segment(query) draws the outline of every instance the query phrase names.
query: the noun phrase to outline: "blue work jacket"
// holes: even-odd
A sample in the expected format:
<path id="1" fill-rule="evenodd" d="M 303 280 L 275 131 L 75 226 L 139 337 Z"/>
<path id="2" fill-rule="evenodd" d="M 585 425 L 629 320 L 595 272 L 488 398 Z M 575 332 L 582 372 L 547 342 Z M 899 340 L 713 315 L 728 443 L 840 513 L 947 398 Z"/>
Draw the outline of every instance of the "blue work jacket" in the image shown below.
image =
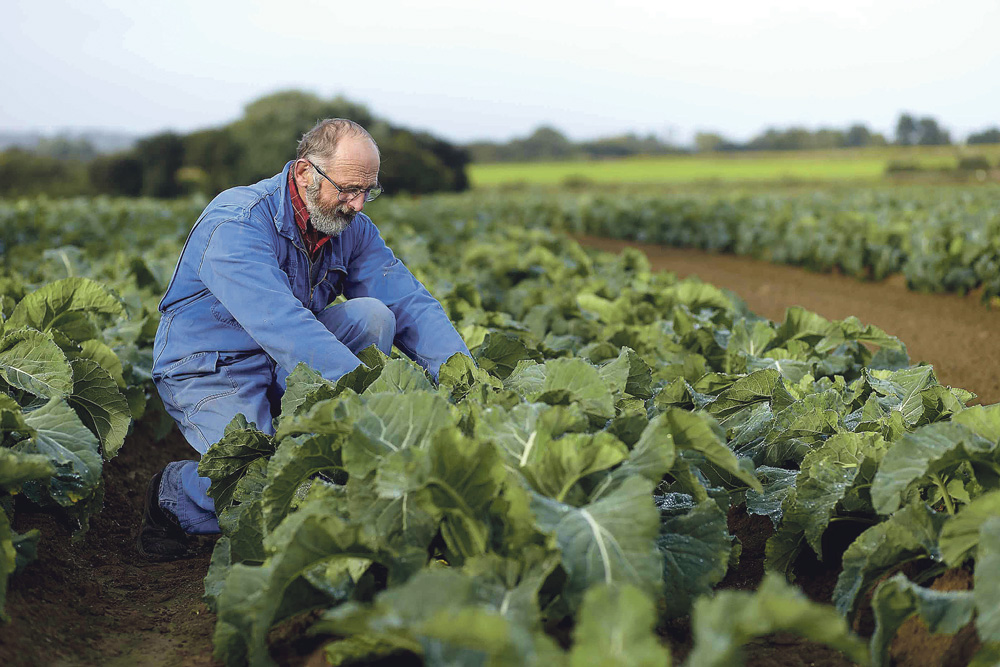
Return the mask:
<path id="1" fill-rule="evenodd" d="M 221 359 L 236 359 L 266 353 L 287 373 L 302 361 L 333 382 L 362 362 L 315 317 L 337 297 L 374 297 L 386 305 L 396 318 L 395 346 L 436 377 L 439 366 L 455 352 L 470 353 L 441 306 L 390 250 L 370 218 L 358 212 L 349 228 L 323 245 L 314 260 L 309 257 L 295 221 L 288 188 L 289 161 L 280 174 L 249 186 L 232 188 L 218 195 L 199 217 L 185 243 L 165 296 L 159 304 L 161 319 L 154 342 L 153 377 L 171 376 L 172 369 L 183 369 L 184 375 L 213 373 Z"/>

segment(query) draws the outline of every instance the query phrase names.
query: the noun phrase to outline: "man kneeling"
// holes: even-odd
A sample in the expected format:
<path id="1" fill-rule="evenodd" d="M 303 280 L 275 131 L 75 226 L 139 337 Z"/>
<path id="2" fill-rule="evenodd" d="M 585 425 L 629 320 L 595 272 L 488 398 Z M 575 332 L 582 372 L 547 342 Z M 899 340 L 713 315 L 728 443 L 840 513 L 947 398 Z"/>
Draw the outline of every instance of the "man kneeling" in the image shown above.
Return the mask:
<path id="1" fill-rule="evenodd" d="M 189 235 L 159 310 L 162 314 L 154 345 L 153 379 L 164 404 L 190 445 L 201 455 L 223 436 L 226 425 L 240 412 L 260 429 L 273 434 L 272 419 L 278 412 L 287 374 L 302 361 L 333 382 L 362 363 L 355 354 L 374 343 L 387 355 L 393 345 L 436 377 L 440 366 L 451 354 L 470 353 L 441 306 L 386 246 L 377 228 L 361 210 L 382 191 L 377 179 L 381 158 L 373 138 L 359 125 L 346 119 L 328 119 L 317 124 L 300 141 L 296 157 L 275 177 L 220 193 L 205 209 Z M 143 557 L 157 561 L 185 557 L 190 535 L 220 532 L 212 499 L 207 495 L 210 479 L 198 476 L 196 460 L 170 462 L 149 484 L 136 548 Z M 348 301 L 330 305 L 342 293 Z"/>

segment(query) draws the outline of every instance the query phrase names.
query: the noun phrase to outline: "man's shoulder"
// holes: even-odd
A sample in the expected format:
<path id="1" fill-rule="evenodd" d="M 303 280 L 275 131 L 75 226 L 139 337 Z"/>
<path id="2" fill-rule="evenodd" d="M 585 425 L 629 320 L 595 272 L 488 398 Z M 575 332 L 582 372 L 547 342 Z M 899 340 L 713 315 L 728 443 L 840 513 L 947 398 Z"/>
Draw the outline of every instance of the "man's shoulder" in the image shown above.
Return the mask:
<path id="1" fill-rule="evenodd" d="M 218 194 L 206 207 L 200 217 L 197 226 L 204 231 L 213 230 L 223 223 L 234 222 L 260 227 L 269 230 L 275 226 L 275 219 L 280 208 L 281 183 L 277 178 L 270 178 L 248 186 L 239 186 L 228 189 Z"/>
<path id="2" fill-rule="evenodd" d="M 282 184 L 281 173 L 276 176 L 262 180 L 251 185 L 232 187 L 218 194 L 205 209 L 206 213 L 217 210 L 242 211 L 249 213 L 252 209 L 263 206 L 267 208 L 277 208 L 277 199 L 281 193 Z"/>

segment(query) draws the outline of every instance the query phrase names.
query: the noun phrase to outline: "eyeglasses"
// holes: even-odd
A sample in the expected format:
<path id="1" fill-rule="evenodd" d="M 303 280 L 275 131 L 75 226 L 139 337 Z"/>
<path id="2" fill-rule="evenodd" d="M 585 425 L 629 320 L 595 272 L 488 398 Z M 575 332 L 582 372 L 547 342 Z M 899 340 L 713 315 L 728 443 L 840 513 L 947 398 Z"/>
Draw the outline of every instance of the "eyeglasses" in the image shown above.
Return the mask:
<path id="1" fill-rule="evenodd" d="M 358 188 L 346 189 L 342 188 L 331 179 L 316 165 L 309 160 L 304 160 L 309 164 L 324 178 L 332 184 L 338 192 L 338 200 L 343 203 L 352 202 L 358 195 L 363 194 L 365 202 L 370 202 L 376 198 L 382 193 L 383 189 L 378 183 L 371 187 L 366 189 L 356 189 Z"/>

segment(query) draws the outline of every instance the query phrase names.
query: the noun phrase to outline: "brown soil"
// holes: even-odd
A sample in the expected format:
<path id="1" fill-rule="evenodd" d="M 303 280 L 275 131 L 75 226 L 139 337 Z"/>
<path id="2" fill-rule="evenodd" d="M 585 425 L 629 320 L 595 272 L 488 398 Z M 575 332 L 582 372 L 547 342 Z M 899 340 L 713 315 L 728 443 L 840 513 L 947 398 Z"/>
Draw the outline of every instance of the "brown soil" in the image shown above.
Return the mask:
<path id="1" fill-rule="evenodd" d="M 890 647 L 890 657 L 898 664 L 916 667 L 960 667 L 967 665 L 980 647 L 974 624 L 970 623 L 954 635 L 931 634 L 923 621 L 916 617 L 911 617 L 899 628 Z M 973 583 L 973 575 L 965 569 L 954 569 L 948 571 L 933 582 L 930 589 L 942 591 L 971 590 Z"/>
<path id="2" fill-rule="evenodd" d="M 925 361 L 932 364 L 941 383 L 975 392 L 979 398 L 972 403 L 992 404 L 1000 401 L 1000 347 L 994 337 L 1000 329 L 1000 310 L 982 304 L 977 295 L 925 294 L 908 290 L 901 275 L 881 282 L 863 282 L 843 275 L 821 274 L 796 267 L 773 264 L 745 257 L 584 236 L 576 239 L 584 245 L 616 253 L 627 247 L 640 249 L 647 255 L 654 269 L 670 271 L 682 277 L 695 276 L 714 285 L 731 290 L 743 298 L 754 312 L 771 319 L 782 320 L 787 307 L 799 305 L 831 319 L 842 319 L 854 314 L 865 324 L 873 324 L 898 337 L 906 344 L 914 362 Z"/>
<path id="3" fill-rule="evenodd" d="M 138 558 L 133 547 L 134 534 L 141 518 L 142 500 L 150 477 L 169 461 L 190 457 L 191 451 L 175 429 L 165 440 L 154 444 L 150 428 L 141 422 L 118 456 L 105 466 L 106 497 L 103 511 L 92 520 L 90 529 L 79 542 L 71 542 L 71 531 L 51 514 L 32 513 L 19 508 L 15 515 L 15 528 L 20 532 L 36 527 L 42 532 L 37 561 L 11 580 L 6 609 L 12 620 L 0 626 L 0 665 L 32 667 L 41 665 L 168 666 L 188 665 L 198 667 L 220 664 L 211 658 L 211 638 L 215 619 L 201 600 L 209 560 L 208 543 L 199 557 L 171 563 L 147 563 Z"/>

